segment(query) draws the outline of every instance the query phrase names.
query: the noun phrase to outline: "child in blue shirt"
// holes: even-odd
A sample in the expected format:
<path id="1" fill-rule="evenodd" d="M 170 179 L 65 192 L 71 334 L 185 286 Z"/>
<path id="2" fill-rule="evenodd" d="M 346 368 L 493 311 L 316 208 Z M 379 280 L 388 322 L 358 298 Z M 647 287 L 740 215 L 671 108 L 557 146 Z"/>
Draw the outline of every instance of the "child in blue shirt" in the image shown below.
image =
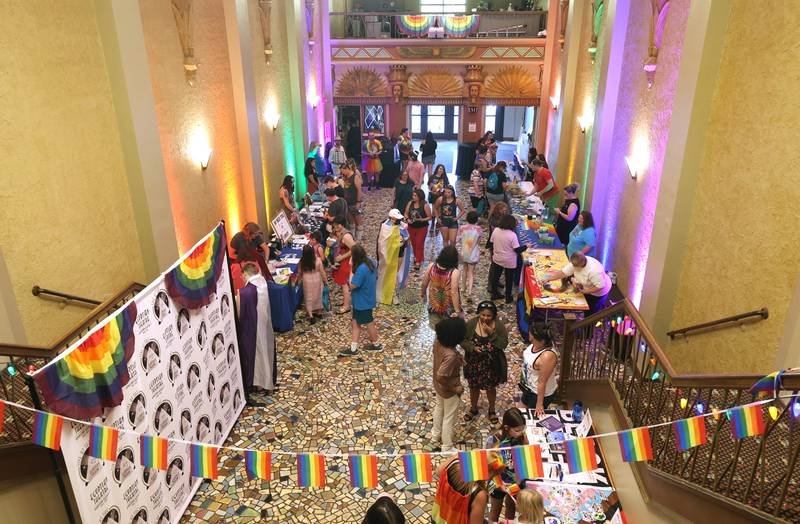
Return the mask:
<path id="1" fill-rule="evenodd" d="M 338 356 L 352 356 L 357 354 L 358 344 L 362 326 L 366 328 L 370 343 L 363 348 L 369 351 L 382 351 L 382 347 L 378 342 L 378 335 L 373 316 L 373 310 L 376 305 L 377 264 L 372 258 L 368 257 L 363 247 L 359 244 L 355 244 L 351 249 L 351 258 L 352 276 L 350 280 L 352 307 L 352 336 L 350 348 L 340 351 Z"/>

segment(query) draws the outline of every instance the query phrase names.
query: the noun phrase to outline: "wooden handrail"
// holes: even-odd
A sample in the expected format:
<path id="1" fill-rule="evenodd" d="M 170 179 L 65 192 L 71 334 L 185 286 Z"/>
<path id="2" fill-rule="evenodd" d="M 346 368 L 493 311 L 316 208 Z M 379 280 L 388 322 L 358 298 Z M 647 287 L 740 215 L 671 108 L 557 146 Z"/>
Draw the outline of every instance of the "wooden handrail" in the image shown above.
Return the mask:
<path id="1" fill-rule="evenodd" d="M 549 11 L 535 10 L 518 10 L 514 11 L 500 10 L 495 11 L 487 10 L 486 11 L 446 13 L 445 14 L 435 13 L 408 12 L 364 11 L 346 11 L 348 12 L 341 11 L 329 12 L 329 16 L 419 16 L 423 15 L 432 16 L 440 16 L 453 15 L 457 16 L 474 15 L 489 15 L 512 16 L 520 16 L 521 14 L 536 15 L 546 15 Z"/>
<path id="2" fill-rule="evenodd" d="M 66 301 L 79 302 L 85 304 L 96 306 L 101 304 L 101 302 L 96 300 L 57 291 L 50 290 L 36 285 L 34 285 L 31 291 L 34 296 L 39 296 L 46 295 L 63 299 Z"/>
<path id="3" fill-rule="evenodd" d="M 686 336 L 690 331 L 707 330 L 730 323 L 737 322 L 750 318 L 758 317 L 763 320 L 769 318 L 769 313 L 767 308 L 761 308 L 761 309 L 726 317 L 716 320 L 698 324 L 667 332 L 668 336 L 673 339 L 677 336 Z"/>

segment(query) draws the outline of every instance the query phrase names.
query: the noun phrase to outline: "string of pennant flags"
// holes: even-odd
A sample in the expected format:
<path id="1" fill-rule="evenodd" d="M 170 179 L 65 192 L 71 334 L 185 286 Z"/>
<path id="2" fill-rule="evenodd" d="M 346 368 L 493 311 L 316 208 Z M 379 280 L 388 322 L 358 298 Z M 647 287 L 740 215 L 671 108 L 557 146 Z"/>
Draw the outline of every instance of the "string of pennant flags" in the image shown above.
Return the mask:
<path id="1" fill-rule="evenodd" d="M 63 422 L 67 421 L 90 426 L 88 454 L 100 460 L 116 461 L 120 433 L 136 435 L 139 439 L 141 464 L 145 467 L 166 470 L 168 466 L 168 444 L 172 442 L 189 446 L 190 474 L 197 478 L 218 479 L 218 454 L 220 449 L 243 452 L 245 457 L 245 471 L 249 479 L 272 480 L 272 456 L 295 456 L 299 487 L 325 487 L 326 459 L 347 458 L 351 486 L 357 488 L 372 489 L 378 486 L 378 458 L 402 459 L 405 479 L 409 483 L 433 483 L 432 456 L 452 456 L 453 452 L 387 453 L 372 453 L 360 454 L 254 450 L 232 446 L 219 446 L 149 435 L 129 430 L 113 428 L 57 415 L 12 402 L 0 400 L 0 433 L 2 433 L 6 405 L 34 413 L 32 436 L 33 443 L 56 451 L 60 450 Z M 566 438 L 563 442 L 570 474 L 591 471 L 598 467 L 593 440 L 617 435 L 623 461 L 628 462 L 653 460 L 650 429 L 672 425 L 677 448 L 683 452 L 707 442 L 706 417 L 713 417 L 717 421 L 723 412 L 730 421 L 732 435 L 736 440 L 763 435 L 766 428 L 761 406 L 781 398 L 793 398 L 793 403 L 798 402 L 796 395 L 777 396 L 722 410 L 715 410 L 688 418 L 620 431 L 575 438 Z M 518 481 L 544 477 L 542 451 L 538 444 L 463 451 L 458 452 L 463 480 L 468 482 L 492 479 L 502 483 L 496 472 L 504 466 L 497 451 L 510 450 Z M 503 486 L 513 496 L 519 486 Z"/>

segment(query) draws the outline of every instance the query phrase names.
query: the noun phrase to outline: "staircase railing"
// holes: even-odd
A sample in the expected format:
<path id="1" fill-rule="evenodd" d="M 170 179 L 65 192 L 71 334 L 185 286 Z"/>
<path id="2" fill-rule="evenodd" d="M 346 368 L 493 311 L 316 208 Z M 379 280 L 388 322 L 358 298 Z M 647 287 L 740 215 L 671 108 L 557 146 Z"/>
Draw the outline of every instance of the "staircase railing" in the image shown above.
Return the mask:
<path id="1" fill-rule="evenodd" d="M 0 343 L 0 399 L 33 407 L 28 387 L 24 376 L 30 367 L 39 368 L 80 338 L 144 288 L 143 284 L 131 282 L 112 297 L 100 304 L 89 313 L 86 318 L 48 346 L 35 346 Z M 0 435 L 0 452 L 30 444 L 33 415 L 30 411 L 6 407 L 4 430 Z"/>
<path id="2" fill-rule="evenodd" d="M 678 375 L 638 311 L 626 300 L 572 325 L 571 336 L 566 337 L 560 377 L 566 391 L 588 383 L 609 383 L 631 427 L 648 426 L 745 404 L 755 399 L 747 390 L 764 375 Z M 790 401 L 762 405 L 766 429 L 763 437 L 750 437 L 739 440 L 733 438 L 728 418 L 723 414 L 707 418 L 708 442 L 683 453 L 677 449 L 673 429 L 670 425 L 653 428 L 651 434 L 654 457 L 646 466 L 671 480 L 765 519 L 800 523 L 800 472 L 797 464 L 800 453 L 800 420 L 793 420 Z M 783 395 L 800 390 L 800 378 L 786 376 L 783 382 Z"/>

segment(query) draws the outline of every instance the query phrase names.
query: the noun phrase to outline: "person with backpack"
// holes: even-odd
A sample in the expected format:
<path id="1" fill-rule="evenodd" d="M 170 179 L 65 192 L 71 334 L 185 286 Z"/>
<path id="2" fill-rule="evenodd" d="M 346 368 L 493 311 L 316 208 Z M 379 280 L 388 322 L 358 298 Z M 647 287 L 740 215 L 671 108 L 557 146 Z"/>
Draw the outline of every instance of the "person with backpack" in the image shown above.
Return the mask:
<path id="1" fill-rule="evenodd" d="M 505 172 L 506 162 L 500 161 L 495 166 L 493 170 L 489 171 L 486 175 L 486 179 L 485 188 L 486 196 L 489 202 L 489 213 L 491 213 L 497 203 L 505 201 L 505 193 L 508 186 L 508 178 Z"/>

